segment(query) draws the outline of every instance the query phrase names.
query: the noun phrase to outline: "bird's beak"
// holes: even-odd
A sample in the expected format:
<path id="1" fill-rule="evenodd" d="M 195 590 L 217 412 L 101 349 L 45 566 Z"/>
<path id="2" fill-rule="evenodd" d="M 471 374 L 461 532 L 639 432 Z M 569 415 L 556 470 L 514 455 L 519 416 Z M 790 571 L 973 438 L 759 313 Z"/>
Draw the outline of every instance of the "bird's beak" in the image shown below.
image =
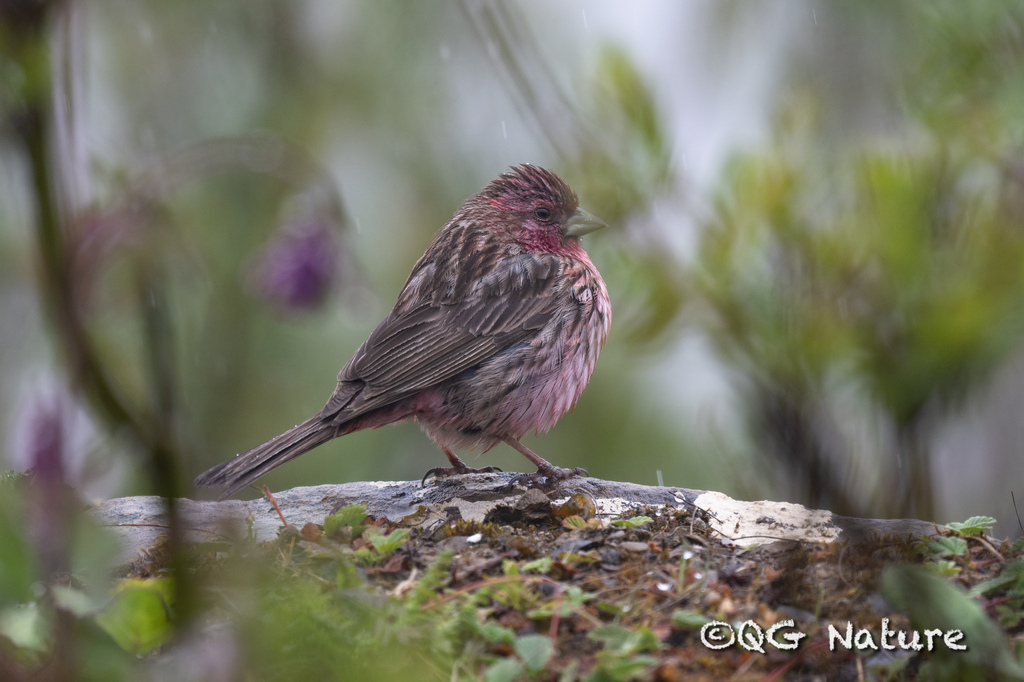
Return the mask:
<path id="1" fill-rule="evenodd" d="M 568 237 L 580 237 L 600 229 L 608 227 L 606 223 L 600 219 L 587 212 L 581 208 L 577 208 L 575 212 L 567 221 L 565 227 L 565 235 Z"/>

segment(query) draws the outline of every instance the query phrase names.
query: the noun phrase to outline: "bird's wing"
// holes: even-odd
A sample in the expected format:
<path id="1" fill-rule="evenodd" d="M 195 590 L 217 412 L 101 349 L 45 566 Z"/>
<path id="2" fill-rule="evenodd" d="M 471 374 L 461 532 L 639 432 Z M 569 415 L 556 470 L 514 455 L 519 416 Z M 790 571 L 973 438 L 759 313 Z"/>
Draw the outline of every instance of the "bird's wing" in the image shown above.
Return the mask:
<path id="1" fill-rule="evenodd" d="M 320 414 L 341 423 L 379 407 L 392 403 L 459 374 L 511 346 L 534 337 L 555 313 L 560 264 L 557 259 L 539 254 L 522 254 L 501 259 L 489 273 L 457 297 L 447 290 L 442 273 L 428 288 L 434 295 L 415 296 L 421 303 L 398 307 L 375 329 L 339 374 L 339 386 Z M 408 300 L 404 291 L 400 301 Z"/>

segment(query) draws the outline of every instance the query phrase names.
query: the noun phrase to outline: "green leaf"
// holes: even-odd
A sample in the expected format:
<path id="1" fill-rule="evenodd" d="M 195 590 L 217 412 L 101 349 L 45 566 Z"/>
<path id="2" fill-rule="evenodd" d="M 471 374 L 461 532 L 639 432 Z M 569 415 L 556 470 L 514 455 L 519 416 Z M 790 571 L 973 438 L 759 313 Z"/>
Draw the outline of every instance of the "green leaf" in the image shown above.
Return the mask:
<path id="1" fill-rule="evenodd" d="M 1016 593 L 1024 593 L 1024 561 L 1016 560 L 1005 564 L 998 576 L 981 582 L 972 587 L 969 593 L 973 598 L 1000 588 L 1009 587 Z"/>
<path id="2" fill-rule="evenodd" d="M 26 602 L 33 598 L 31 586 L 36 579 L 36 563 L 35 554 L 26 541 L 22 531 L 26 526 L 21 510 L 18 506 L 18 498 L 9 493 L 0 496 L 0 563 L 0 605 Z"/>
<path id="3" fill-rule="evenodd" d="M 594 593 L 584 592 L 579 586 L 571 586 L 566 591 L 564 597 L 565 601 L 575 606 L 581 606 L 592 599 L 596 596 Z"/>
<path id="4" fill-rule="evenodd" d="M 1000 576 L 980 582 L 975 585 L 970 589 L 968 594 L 972 597 L 978 597 L 992 591 L 1015 583 L 1017 579 L 1015 576 L 1001 575 Z"/>
<path id="5" fill-rule="evenodd" d="M 653 522 L 653 519 L 647 516 L 637 516 L 626 519 L 621 519 L 610 522 L 615 526 L 635 528 Z"/>
<path id="6" fill-rule="evenodd" d="M 712 620 L 706 616 L 693 610 L 676 609 L 672 614 L 671 619 L 673 626 L 683 629 L 695 630 L 700 628 Z"/>
<path id="7" fill-rule="evenodd" d="M 564 563 L 594 563 L 600 561 L 599 557 L 570 552 L 563 552 L 558 555 L 558 559 Z"/>
<path id="8" fill-rule="evenodd" d="M 624 649 L 631 635 L 630 630 L 624 626 L 614 623 L 595 628 L 588 633 L 588 638 L 602 643 L 606 649 L 617 651 Z"/>
<path id="9" fill-rule="evenodd" d="M 39 607 L 35 604 L 30 604 L 8 608 L 0 613 L 0 635 L 8 639 L 16 648 L 37 652 L 44 652 L 48 648 L 47 635 L 47 626 Z"/>
<path id="10" fill-rule="evenodd" d="M 1024 612 L 1021 611 L 1019 603 L 1016 608 L 1004 604 L 995 606 L 995 613 L 999 625 L 1005 629 L 1012 629 L 1017 627 L 1024 619 Z"/>
<path id="11" fill-rule="evenodd" d="M 526 572 L 531 571 L 535 571 L 542 574 L 547 574 L 550 572 L 554 562 L 552 558 L 548 557 L 542 557 L 542 558 L 527 562 L 521 566 L 521 571 Z"/>
<path id="12" fill-rule="evenodd" d="M 631 645 L 630 653 L 639 652 L 657 651 L 662 648 L 662 644 L 655 633 L 650 629 L 646 627 L 639 627 L 634 631 L 634 635 L 630 643 Z"/>
<path id="13" fill-rule="evenodd" d="M 515 652 L 522 661 L 528 671 L 537 672 L 546 668 L 548 661 L 554 653 L 554 648 L 550 638 L 543 635 L 527 635 L 516 638 L 514 645 Z"/>
<path id="14" fill-rule="evenodd" d="M 352 529 L 352 537 L 359 537 L 364 531 L 364 523 L 366 519 L 366 513 L 367 505 L 363 503 L 344 506 L 335 513 L 329 516 L 324 519 L 324 532 L 329 536 L 334 535 L 344 528 L 348 527 Z"/>
<path id="15" fill-rule="evenodd" d="M 927 552 L 929 555 L 937 557 L 951 555 L 960 556 L 966 553 L 968 548 L 967 542 L 963 538 L 952 536 L 941 536 L 931 540 L 928 545 Z"/>
<path id="16" fill-rule="evenodd" d="M 519 660 L 512 658 L 508 658 L 497 662 L 489 667 L 486 672 L 484 678 L 485 682 L 515 682 L 520 679 L 524 673 L 524 666 Z"/>
<path id="17" fill-rule="evenodd" d="M 582 608 L 589 601 L 593 599 L 595 595 L 589 592 L 584 592 L 579 586 L 572 586 L 565 591 L 560 599 L 553 599 L 542 607 L 530 611 L 527 616 L 531 618 L 545 618 L 550 617 L 554 614 L 556 606 L 561 606 L 558 610 L 560 617 L 566 618 L 572 615 L 573 611 Z"/>
<path id="18" fill-rule="evenodd" d="M 586 522 L 580 515 L 573 515 L 562 520 L 562 525 L 570 529 L 577 530 L 586 528 Z"/>
<path id="19" fill-rule="evenodd" d="M 389 555 L 404 544 L 410 535 L 409 529 L 405 528 L 399 528 L 384 536 L 383 530 L 375 526 L 368 527 L 363 535 L 381 555 L 385 556 Z"/>
<path id="20" fill-rule="evenodd" d="M 609 602 L 601 602 L 595 605 L 595 607 L 599 612 L 606 613 L 615 616 L 623 615 L 624 610 L 622 606 L 618 604 Z"/>
<path id="21" fill-rule="evenodd" d="M 491 622 L 487 622 L 480 626 L 479 631 L 486 641 L 491 644 L 507 644 L 512 645 L 516 639 L 514 631 L 509 628 Z"/>
<path id="22" fill-rule="evenodd" d="M 946 528 L 957 532 L 963 535 L 980 535 L 992 529 L 996 522 L 995 518 L 987 516 L 976 516 L 968 518 L 965 522 L 953 522 L 946 524 Z"/>
<path id="23" fill-rule="evenodd" d="M 606 650 L 626 655 L 661 649 L 661 643 L 650 629 L 641 626 L 631 630 L 622 625 L 613 623 L 596 628 L 587 634 L 589 638 L 603 643 Z"/>
<path id="24" fill-rule="evenodd" d="M 945 631 L 958 630 L 963 632 L 963 641 L 969 647 L 964 651 L 950 651 L 940 648 L 932 654 L 952 666 L 991 666 L 1006 676 L 1024 677 L 1024 667 L 1013 658 L 1005 633 L 987 615 L 980 605 L 970 597 L 965 590 L 917 566 L 898 566 L 885 569 L 881 578 L 881 593 L 888 603 L 898 610 L 907 612 L 915 629 L 920 630 L 937 628 Z"/>
<path id="25" fill-rule="evenodd" d="M 140 655 L 151 651 L 166 641 L 173 632 L 171 608 L 168 597 L 171 589 L 170 581 L 166 579 L 148 580 L 124 580 L 116 587 L 111 604 L 98 614 L 94 620 L 125 650 Z"/>
<path id="26" fill-rule="evenodd" d="M 922 567 L 930 572 L 943 577 L 958 575 L 962 569 L 955 561 L 946 559 L 937 559 L 932 562 L 925 563 Z"/>
<path id="27" fill-rule="evenodd" d="M 647 672 L 650 667 L 659 663 L 656 658 L 646 655 L 623 657 L 607 651 L 602 651 L 597 654 L 598 665 L 586 679 L 589 682 L 626 682 L 642 678 Z"/>

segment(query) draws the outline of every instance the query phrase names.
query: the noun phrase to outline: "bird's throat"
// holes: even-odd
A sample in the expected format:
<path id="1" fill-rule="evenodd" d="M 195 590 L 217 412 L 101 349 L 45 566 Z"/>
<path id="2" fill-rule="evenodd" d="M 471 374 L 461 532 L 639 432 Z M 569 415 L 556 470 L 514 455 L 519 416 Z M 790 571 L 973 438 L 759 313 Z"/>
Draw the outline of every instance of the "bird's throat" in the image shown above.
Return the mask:
<path id="1" fill-rule="evenodd" d="M 586 255 L 578 238 L 567 238 L 551 231 L 531 230 L 523 233 L 518 240 L 523 247 L 525 251 L 533 253 L 547 253 L 578 258 Z"/>

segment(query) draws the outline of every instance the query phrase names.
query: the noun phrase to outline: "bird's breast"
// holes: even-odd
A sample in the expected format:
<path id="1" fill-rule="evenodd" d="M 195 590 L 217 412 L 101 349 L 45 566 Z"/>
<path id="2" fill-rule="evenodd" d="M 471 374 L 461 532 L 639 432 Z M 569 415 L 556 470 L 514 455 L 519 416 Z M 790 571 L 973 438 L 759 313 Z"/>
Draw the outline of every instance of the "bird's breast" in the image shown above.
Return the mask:
<path id="1" fill-rule="evenodd" d="M 555 311 L 536 335 L 495 355 L 440 387 L 448 409 L 441 414 L 419 416 L 420 422 L 431 437 L 452 447 L 467 447 L 478 443 L 485 449 L 502 437 L 519 438 L 531 431 L 546 432 L 567 412 L 573 409 L 593 374 L 598 356 L 606 341 L 611 323 L 611 307 L 605 284 L 591 262 L 585 256 L 565 262 L 558 279 Z"/>
<path id="2" fill-rule="evenodd" d="M 512 374 L 506 388 L 508 392 L 499 413 L 507 416 L 504 426 L 510 435 L 518 438 L 530 431 L 547 432 L 565 413 L 572 410 L 589 382 L 610 329 L 611 307 L 605 284 L 589 259 L 574 259 L 562 271 L 562 289 L 557 312 L 533 340 L 514 352 L 521 360 L 521 373 Z"/>

